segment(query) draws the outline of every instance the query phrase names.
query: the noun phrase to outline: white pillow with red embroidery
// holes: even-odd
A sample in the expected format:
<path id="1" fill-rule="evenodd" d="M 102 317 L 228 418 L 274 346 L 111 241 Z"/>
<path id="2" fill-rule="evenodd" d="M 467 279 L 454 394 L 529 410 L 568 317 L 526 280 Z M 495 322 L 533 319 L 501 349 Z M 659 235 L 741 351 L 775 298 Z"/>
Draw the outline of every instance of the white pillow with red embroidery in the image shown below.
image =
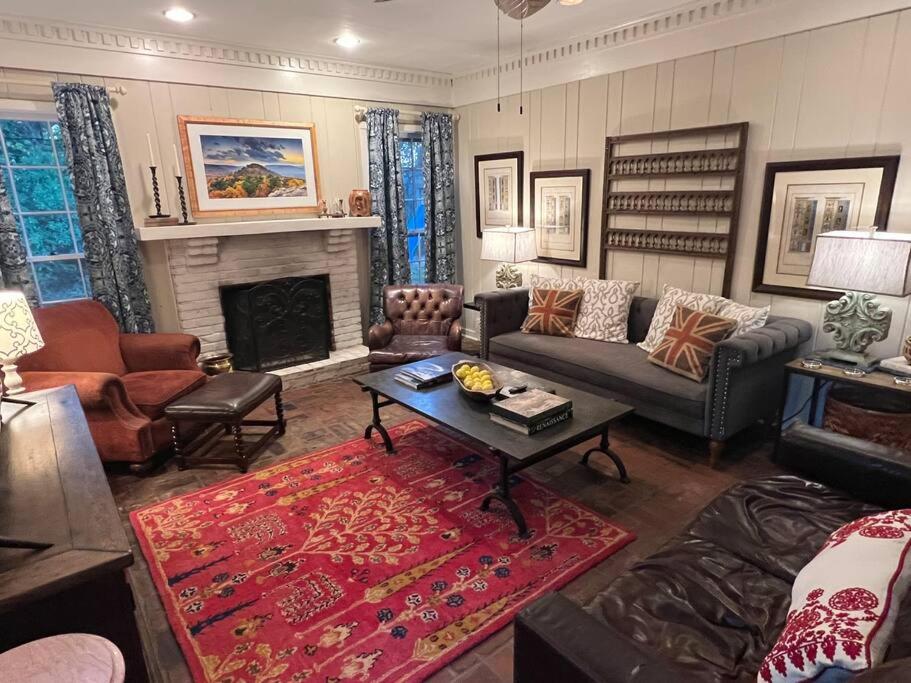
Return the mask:
<path id="1" fill-rule="evenodd" d="M 911 509 L 885 512 L 853 521 L 834 532 L 814 559 L 800 571 L 792 588 L 792 601 L 785 627 L 772 650 L 765 658 L 757 678 L 760 683 L 788 683 L 813 679 L 834 667 L 854 674 L 883 662 L 900 606 L 911 584 L 911 558 L 907 557 L 911 544 Z"/>

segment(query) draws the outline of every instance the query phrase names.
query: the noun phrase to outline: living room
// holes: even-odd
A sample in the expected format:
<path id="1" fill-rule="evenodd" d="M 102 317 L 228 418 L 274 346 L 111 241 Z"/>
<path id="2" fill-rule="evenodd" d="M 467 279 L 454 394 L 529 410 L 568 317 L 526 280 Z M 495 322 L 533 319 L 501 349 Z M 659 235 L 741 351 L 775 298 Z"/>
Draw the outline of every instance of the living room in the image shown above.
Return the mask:
<path id="1" fill-rule="evenodd" d="M 5 0 L 0 6 L 0 411 L 0 679 L 22 681 L 500 681 L 907 680 L 911 675 L 911 510 L 911 177 L 904 151 L 911 146 L 911 2 L 899 0 L 333 0 L 298 3 L 194 0 L 181 4 Z"/>

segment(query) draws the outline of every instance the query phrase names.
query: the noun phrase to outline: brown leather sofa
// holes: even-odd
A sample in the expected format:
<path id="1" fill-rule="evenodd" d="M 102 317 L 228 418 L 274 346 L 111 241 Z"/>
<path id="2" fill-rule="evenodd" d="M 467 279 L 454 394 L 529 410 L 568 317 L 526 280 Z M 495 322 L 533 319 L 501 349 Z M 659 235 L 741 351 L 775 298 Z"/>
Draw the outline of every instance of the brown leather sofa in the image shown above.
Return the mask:
<path id="1" fill-rule="evenodd" d="M 447 284 L 425 284 L 421 285 L 394 285 L 384 287 L 384 302 L 385 322 L 370 328 L 368 338 L 370 371 L 376 371 L 437 356 L 448 352 L 461 350 L 461 318 L 463 302 L 463 286 Z"/>
<path id="2" fill-rule="evenodd" d="M 169 424 L 164 416 L 164 406 L 205 383 L 206 377 L 195 363 L 201 347 L 196 337 L 182 334 L 121 334 L 115 320 L 102 304 L 92 301 L 79 301 L 35 309 L 34 314 L 46 346 L 42 350 L 21 359 L 19 366 L 26 390 L 30 391 L 72 384 L 76 387 L 101 459 L 106 462 L 129 462 L 134 470 L 141 471 L 155 453 L 170 444 Z"/>
<path id="3" fill-rule="evenodd" d="M 518 614 L 515 633 L 515 680 L 521 683 L 564 681 L 633 681 L 637 683 L 755 681 L 762 661 L 781 633 L 789 610 L 791 588 L 798 572 L 810 561 L 833 531 L 849 521 L 886 509 L 911 506 L 911 460 L 902 451 L 796 423 L 782 437 L 776 453 L 779 462 L 813 477 L 779 476 L 739 484 L 717 498 L 703 510 L 689 528 L 654 555 L 634 565 L 605 588 L 586 609 L 557 593 L 546 596 Z M 911 680 L 911 600 L 902 603 L 885 663 L 851 679 L 859 683 Z"/>

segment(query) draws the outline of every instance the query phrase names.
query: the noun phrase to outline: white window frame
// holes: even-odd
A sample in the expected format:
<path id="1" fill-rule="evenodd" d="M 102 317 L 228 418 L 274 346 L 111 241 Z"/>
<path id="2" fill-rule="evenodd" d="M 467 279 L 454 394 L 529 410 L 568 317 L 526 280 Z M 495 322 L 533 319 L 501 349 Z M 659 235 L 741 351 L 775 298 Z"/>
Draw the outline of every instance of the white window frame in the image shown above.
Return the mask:
<path id="1" fill-rule="evenodd" d="M 85 258 L 84 252 L 45 256 L 32 256 L 27 234 L 24 243 L 26 257 L 41 304 L 53 304 L 92 298 L 88 288 L 84 262 Z M 81 280 L 86 291 L 86 296 L 67 299 L 56 299 L 46 302 L 42 296 L 35 264 L 57 261 L 71 261 L 76 259 Z M 55 122 L 58 118 L 54 104 L 50 102 L 0 99 L 0 119 L 15 120 L 33 120 Z M 28 216 L 33 216 L 66 213 L 71 239 L 75 249 L 77 243 L 72 214 L 76 212 L 76 207 L 70 207 L 64 188 L 65 184 L 62 168 L 58 163 L 56 167 L 58 177 L 63 195 L 64 211 L 33 211 L 23 212 Z M 23 216 L 19 203 L 14 181 L 11 186 L 7 188 L 14 220 L 21 220 Z M 4 138 L 0 135 L 0 147 L 3 159 L 9 160 Z M 27 166 L 17 165 L 16 169 L 46 169 L 46 166 Z M 57 142 L 50 141 L 56 152 Z M 23 223 L 21 227 L 24 234 L 27 229 Z M 12 179 L 12 167 L 7 167 Z"/>

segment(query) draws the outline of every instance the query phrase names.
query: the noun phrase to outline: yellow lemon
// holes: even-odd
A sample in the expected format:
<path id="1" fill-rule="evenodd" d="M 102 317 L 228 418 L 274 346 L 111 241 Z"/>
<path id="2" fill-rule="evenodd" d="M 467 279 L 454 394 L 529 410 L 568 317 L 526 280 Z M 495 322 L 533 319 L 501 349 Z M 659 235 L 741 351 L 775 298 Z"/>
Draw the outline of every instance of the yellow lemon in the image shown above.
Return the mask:
<path id="1" fill-rule="evenodd" d="M 480 368 L 477 366 L 472 366 L 471 369 L 472 372 L 480 372 Z"/>

